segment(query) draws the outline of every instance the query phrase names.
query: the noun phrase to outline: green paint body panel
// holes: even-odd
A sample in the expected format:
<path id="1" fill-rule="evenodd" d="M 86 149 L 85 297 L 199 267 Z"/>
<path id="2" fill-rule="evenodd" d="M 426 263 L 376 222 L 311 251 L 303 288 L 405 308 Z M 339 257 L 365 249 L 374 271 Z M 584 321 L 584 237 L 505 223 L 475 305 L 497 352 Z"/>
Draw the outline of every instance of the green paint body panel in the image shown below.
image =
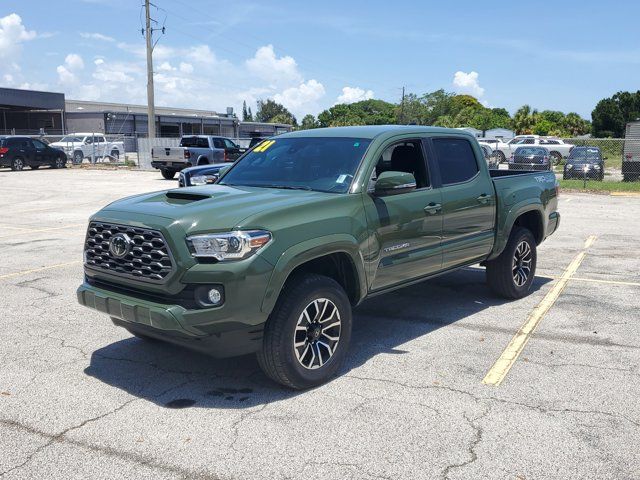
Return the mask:
<path id="1" fill-rule="evenodd" d="M 238 355 L 255 351 L 261 347 L 262 330 L 290 273 L 307 262 L 333 253 L 346 254 L 356 274 L 355 304 L 370 295 L 379 294 L 456 268 L 494 258 L 503 250 L 514 224 L 522 213 L 535 211 L 540 223 L 540 241 L 552 233 L 558 226 L 556 179 L 552 172 L 490 174 L 477 143 L 472 136 L 458 130 L 411 126 L 371 126 L 334 128 L 292 132 L 279 137 L 334 137 L 369 138 L 371 142 L 355 175 L 349 193 L 341 194 L 306 191 L 218 185 L 185 188 L 137 195 L 114 202 L 96 213 L 90 220 L 159 230 L 167 242 L 175 267 L 164 283 L 148 283 L 85 268 L 85 281 L 78 289 L 79 303 L 108 314 L 116 324 L 134 331 L 220 356 Z M 373 170 L 382 152 L 391 144 L 405 140 L 428 142 L 435 137 L 467 138 L 473 146 L 480 172 L 468 182 L 443 187 L 432 177 L 429 187 L 397 195 L 378 197 L 372 195 L 369 184 Z M 269 230 L 273 240 L 255 255 L 244 260 L 200 264 L 190 253 L 184 238 L 190 235 L 252 229 Z M 215 308 L 186 308 L 170 301 L 187 286 L 219 284 L 224 286 L 225 304 Z M 430 203 L 442 205 L 435 214 L 427 214 L 424 209 Z M 163 296 L 167 297 L 167 303 L 157 301 Z M 489 198 L 477 201 L 483 193 Z"/>

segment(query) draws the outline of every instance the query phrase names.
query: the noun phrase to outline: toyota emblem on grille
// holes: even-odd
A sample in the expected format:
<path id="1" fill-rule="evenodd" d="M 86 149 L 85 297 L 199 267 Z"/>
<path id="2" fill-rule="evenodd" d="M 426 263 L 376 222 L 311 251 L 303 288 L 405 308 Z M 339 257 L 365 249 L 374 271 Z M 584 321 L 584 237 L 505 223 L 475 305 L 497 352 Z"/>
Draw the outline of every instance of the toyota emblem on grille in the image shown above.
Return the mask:
<path id="1" fill-rule="evenodd" d="M 112 236 L 109 242 L 109 251 L 114 257 L 121 258 L 128 254 L 132 245 L 132 241 L 128 235 L 124 233 L 119 233 Z"/>

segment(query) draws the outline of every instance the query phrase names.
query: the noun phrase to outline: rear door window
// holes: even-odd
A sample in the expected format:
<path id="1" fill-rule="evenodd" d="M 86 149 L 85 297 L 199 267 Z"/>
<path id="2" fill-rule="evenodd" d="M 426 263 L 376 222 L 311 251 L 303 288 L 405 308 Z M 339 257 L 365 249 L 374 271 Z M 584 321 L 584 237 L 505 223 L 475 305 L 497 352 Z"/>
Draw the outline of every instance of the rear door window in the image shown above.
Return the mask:
<path id="1" fill-rule="evenodd" d="M 435 138 L 432 142 L 440 172 L 441 179 L 443 186 L 464 182 L 469 180 L 475 176 L 479 170 L 475 155 L 471 144 L 468 140 L 460 138 Z"/>

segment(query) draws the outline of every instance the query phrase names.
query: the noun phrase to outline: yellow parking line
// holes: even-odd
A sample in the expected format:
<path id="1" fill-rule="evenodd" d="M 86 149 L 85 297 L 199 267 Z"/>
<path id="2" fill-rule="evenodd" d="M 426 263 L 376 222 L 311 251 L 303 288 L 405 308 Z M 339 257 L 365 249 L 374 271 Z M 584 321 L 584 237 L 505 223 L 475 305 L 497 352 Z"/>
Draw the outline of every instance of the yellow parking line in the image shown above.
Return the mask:
<path id="1" fill-rule="evenodd" d="M 584 247 L 585 250 L 591 247 L 595 241 L 597 237 L 595 235 L 591 235 L 593 236 L 590 236 L 585 240 Z"/>
<path id="2" fill-rule="evenodd" d="M 633 192 L 617 191 L 614 191 L 610 192 L 611 197 L 612 196 L 618 196 L 635 197 L 640 196 L 640 192 Z"/>
<path id="3" fill-rule="evenodd" d="M 640 282 L 621 281 L 613 280 L 596 279 L 579 277 L 572 277 L 571 280 L 574 281 L 590 282 L 597 283 L 616 285 L 635 286 L 640 286 Z"/>
<path id="4" fill-rule="evenodd" d="M 81 261 L 75 261 L 71 262 L 52 265 L 34 269 L 32 269 L 0 275 L 0 279 L 5 279 L 12 278 L 18 276 L 25 275 L 51 269 L 53 269 L 78 264 L 83 262 Z"/>
<path id="5" fill-rule="evenodd" d="M 542 319 L 559 297 L 568 282 L 577 270 L 584 259 L 586 255 L 586 249 L 592 245 L 596 238 L 595 236 L 591 236 L 585 242 L 585 250 L 581 251 L 572 261 L 550 291 L 545 296 L 542 300 L 534 309 L 524 324 L 514 336 L 498 359 L 489 370 L 481 383 L 497 386 L 500 385 L 514 364 Z"/>
<path id="6" fill-rule="evenodd" d="M 12 237 L 25 234 L 31 234 L 35 233 L 51 231 L 64 229 L 77 227 L 86 225 L 86 223 L 77 223 L 79 224 L 74 224 L 57 227 L 46 228 L 38 229 L 34 229 L 18 232 L 13 233 L 8 235 L 0 235 L 0 239 L 3 238 Z"/>

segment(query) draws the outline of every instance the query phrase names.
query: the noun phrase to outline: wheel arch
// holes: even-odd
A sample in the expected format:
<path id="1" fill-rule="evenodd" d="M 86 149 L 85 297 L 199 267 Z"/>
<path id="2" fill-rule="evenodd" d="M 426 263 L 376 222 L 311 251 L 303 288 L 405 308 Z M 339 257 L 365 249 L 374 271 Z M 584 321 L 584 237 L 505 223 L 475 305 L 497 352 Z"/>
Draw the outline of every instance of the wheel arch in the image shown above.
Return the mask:
<path id="1" fill-rule="evenodd" d="M 517 205 L 509 211 L 504 222 L 497 224 L 497 229 L 496 242 L 493 250 L 488 260 L 491 260 L 499 256 L 506 246 L 514 226 L 521 226 L 530 230 L 536 241 L 537 246 L 544 240 L 545 236 L 544 210 L 541 203 L 527 203 L 522 205 Z"/>
<path id="2" fill-rule="evenodd" d="M 207 157 L 203 155 L 201 156 L 199 156 L 196 163 L 197 166 L 210 164 L 208 157 Z"/>
<path id="3" fill-rule="evenodd" d="M 363 259 L 360 253 L 358 244 L 354 238 L 348 235 L 333 235 L 309 240 L 292 246 L 279 257 L 269 282 L 261 307 L 263 312 L 271 312 L 285 284 L 293 275 L 306 272 L 324 275 L 337 281 L 344 289 L 352 305 L 357 305 L 366 295 L 366 279 Z"/>

